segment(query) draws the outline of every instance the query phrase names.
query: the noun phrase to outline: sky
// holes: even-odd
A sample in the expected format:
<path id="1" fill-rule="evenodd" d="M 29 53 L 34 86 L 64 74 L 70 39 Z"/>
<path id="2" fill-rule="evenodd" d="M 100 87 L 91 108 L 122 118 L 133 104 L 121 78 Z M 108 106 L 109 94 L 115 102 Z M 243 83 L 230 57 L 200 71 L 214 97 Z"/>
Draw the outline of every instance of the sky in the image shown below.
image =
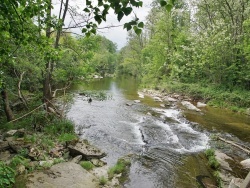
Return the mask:
<path id="1" fill-rule="evenodd" d="M 102 29 L 98 30 L 98 34 L 105 36 L 107 38 L 117 44 L 118 50 L 125 46 L 127 41 L 127 33 L 126 29 L 123 29 L 123 25 L 119 27 L 114 27 L 107 29 Z M 115 13 L 110 12 L 110 13 L 107 17 L 107 22 L 103 23 L 99 26 L 100 28 L 109 26 L 114 25 L 112 26 L 122 25 L 127 22 L 131 21 L 133 17 L 135 17 L 133 13 L 132 14 L 128 16 L 124 16 L 120 23 L 117 19 L 117 16 L 113 14 Z M 134 12 L 138 18 L 142 21 L 144 21 L 150 10 L 150 5 L 152 1 L 153 0 L 142 0 L 143 2 L 143 7 L 134 9 Z M 83 9 L 85 7 L 83 3 L 86 0 L 70 0 L 70 5 L 73 6 L 77 6 L 80 8 L 78 9 Z M 53 0 L 54 8 L 52 14 L 58 15 L 59 10 L 60 6 L 60 0 Z M 71 22 L 72 24 L 72 20 L 71 20 L 69 15 L 68 14 L 65 21 L 65 25 L 67 25 Z M 81 29 L 72 29 L 70 30 L 76 33 L 81 34 Z"/>

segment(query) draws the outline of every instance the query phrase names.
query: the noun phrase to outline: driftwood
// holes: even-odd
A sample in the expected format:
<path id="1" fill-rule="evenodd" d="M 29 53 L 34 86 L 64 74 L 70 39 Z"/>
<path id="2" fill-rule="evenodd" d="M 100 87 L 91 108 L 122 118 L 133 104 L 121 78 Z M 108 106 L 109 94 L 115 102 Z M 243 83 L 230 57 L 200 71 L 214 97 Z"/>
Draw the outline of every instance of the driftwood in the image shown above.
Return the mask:
<path id="1" fill-rule="evenodd" d="M 226 140 L 220 137 L 218 137 L 218 139 L 224 142 L 236 147 L 247 153 L 249 156 L 250 154 L 250 150 L 247 149 L 239 145 L 232 141 Z"/>

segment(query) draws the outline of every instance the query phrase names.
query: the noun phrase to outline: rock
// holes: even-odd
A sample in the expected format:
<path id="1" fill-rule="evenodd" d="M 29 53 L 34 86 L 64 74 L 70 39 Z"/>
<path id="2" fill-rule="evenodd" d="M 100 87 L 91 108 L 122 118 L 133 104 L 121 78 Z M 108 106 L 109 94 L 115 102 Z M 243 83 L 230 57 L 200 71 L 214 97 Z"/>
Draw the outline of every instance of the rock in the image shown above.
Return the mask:
<path id="1" fill-rule="evenodd" d="M 81 161 L 82 157 L 82 155 L 79 155 L 75 157 L 70 161 L 76 163 L 77 164 Z"/>
<path id="2" fill-rule="evenodd" d="M 49 167 L 53 165 L 54 161 L 53 163 L 53 160 L 48 160 L 46 161 L 40 161 L 39 164 L 40 166 L 45 167 L 49 166 Z"/>
<path id="3" fill-rule="evenodd" d="M 28 144 L 21 140 L 22 141 L 15 140 L 17 141 L 12 141 L 8 142 L 10 147 L 13 151 L 17 153 L 23 149 L 25 148 L 29 148 L 31 145 L 32 144 Z"/>
<path id="4" fill-rule="evenodd" d="M 157 102 L 163 102 L 161 98 L 156 96 L 152 98 Z"/>
<path id="5" fill-rule="evenodd" d="M 70 155 L 74 157 L 74 156 L 81 155 L 82 155 L 84 159 L 89 159 L 87 160 L 94 158 L 101 158 L 105 156 L 106 156 L 106 154 L 100 150 L 95 147 L 83 142 L 78 142 L 75 146 L 71 146 L 73 145 L 68 146 L 69 152 L 70 150 Z"/>
<path id="6" fill-rule="evenodd" d="M 233 178 L 230 183 L 228 188 L 240 188 L 241 183 L 242 185 L 243 179 L 237 178 Z"/>
<path id="7" fill-rule="evenodd" d="M 0 152 L 3 151 L 8 150 L 6 149 L 10 149 L 10 147 L 8 143 L 8 141 L 0 141 Z"/>
<path id="8" fill-rule="evenodd" d="M 138 92 L 139 98 L 144 98 L 144 94 L 140 92 Z"/>
<path id="9" fill-rule="evenodd" d="M 6 137 L 14 136 L 14 134 L 18 131 L 16 130 L 11 130 L 7 132 L 6 133 Z"/>
<path id="10" fill-rule="evenodd" d="M 165 104 L 160 104 L 161 107 L 165 108 L 166 107 Z"/>
<path id="11" fill-rule="evenodd" d="M 14 141 L 15 141 L 15 138 L 13 137 L 6 137 L 5 140 L 9 142 Z"/>
<path id="12" fill-rule="evenodd" d="M 245 114 L 250 116 L 250 108 L 247 108 Z"/>
<path id="13" fill-rule="evenodd" d="M 16 171 L 18 175 L 23 174 L 25 171 L 25 166 L 20 164 L 20 166 L 19 164 L 16 168 Z"/>
<path id="14" fill-rule="evenodd" d="M 215 156 L 216 160 L 220 163 L 220 167 L 225 170 L 230 171 L 232 171 L 231 167 L 230 167 L 228 162 L 225 160 L 232 160 L 233 162 L 233 159 L 225 154 L 220 152 L 216 150 L 215 152 Z"/>
<path id="15" fill-rule="evenodd" d="M 103 161 L 99 159 L 91 159 L 91 161 L 90 159 L 91 163 L 97 167 L 102 167 L 107 164 L 106 163 L 106 162 Z"/>
<path id="16" fill-rule="evenodd" d="M 146 115 L 152 116 L 153 115 L 149 112 L 148 111 Z"/>
<path id="17" fill-rule="evenodd" d="M 11 130 L 5 133 L 7 134 L 4 136 L 9 137 L 14 136 L 19 137 L 23 137 L 25 134 L 25 129 L 20 129 L 16 130 Z"/>
<path id="18" fill-rule="evenodd" d="M 196 107 L 191 103 L 187 101 L 182 101 L 181 104 L 187 108 L 189 110 L 198 111 L 196 112 L 202 111 Z"/>
<path id="19" fill-rule="evenodd" d="M 197 102 L 197 107 L 199 108 L 208 106 L 204 103 L 198 102 Z"/>
<path id="20" fill-rule="evenodd" d="M 244 169 L 248 169 L 249 171 L 250 167 L 250 159 L 247 159 L 240 162 L 241 166 L 242 165 Z"/>
<path id="21" fill-rule="evenodd" d="M 134 100 L 135 103 L 140 103 L 142 101 L 138 100 Z"/>
<path id="22" fill-rule="evenodd" d="M 9 151 L 2 151 L 4 152 L 0 152 L 0 160 L 3 161 L 9 161 L 11 159 L 11 155 Z"/>
<path id="23" fill-rule="evenodd" d="M 170 102 L 177 102 L 178 100 L 174 98 L 170 97 L 166 97 L 166 100 Z"/>
<path id="24" fill-rule="evenodd" d="M 132 106 L 134 104 L 130 103 L 126 103 L 127 106 Z"/>
<path id="25" fill-rule="evenodd" d="M 99 187 L 98 184 L 99 182 L 97 178 L 84 169 L 79 165 L 75 163 L 70 162 L 66 162 L 64 163 L 60 163 L 53 166 L 48 170 L 47 171 L 39 172 L 34 172 L 28 176 L 25 187 L 30 188 L 49 188 L 47 187 L 54 188 L 66 188 L 70 187 L 71 188 L 95 188 Z"/>

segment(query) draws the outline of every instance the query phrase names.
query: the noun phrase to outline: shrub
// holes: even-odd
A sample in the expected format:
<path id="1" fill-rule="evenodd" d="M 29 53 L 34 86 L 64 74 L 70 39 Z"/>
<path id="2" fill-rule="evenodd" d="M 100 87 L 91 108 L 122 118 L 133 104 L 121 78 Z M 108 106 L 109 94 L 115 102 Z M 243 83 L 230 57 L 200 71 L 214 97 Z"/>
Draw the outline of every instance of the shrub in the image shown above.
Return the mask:
<path id="1" fill-rule="evenodd" d="M 94 165 L 89 161 L 84 161 L 80 162 L 80 165 L 86 170 L 90 170 L 94 168 Z"/>
<path id="2" fill-rule="evenodd" d="M 12 186 L 15 182 L 15 170 L 14 170 L 10 167 L 7 166 L 7 165 L 0 161 L 0 187 L 4 188 L 8 188 L 12 187 Z"/>

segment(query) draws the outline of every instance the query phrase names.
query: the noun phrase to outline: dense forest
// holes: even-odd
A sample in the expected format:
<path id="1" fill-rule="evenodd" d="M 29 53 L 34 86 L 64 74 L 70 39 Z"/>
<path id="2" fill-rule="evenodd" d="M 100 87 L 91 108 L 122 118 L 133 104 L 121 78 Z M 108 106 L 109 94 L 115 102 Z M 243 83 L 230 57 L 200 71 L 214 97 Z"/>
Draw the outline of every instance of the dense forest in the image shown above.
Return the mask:
<path id="1" fill-rule="evenodd" d="M 249 107 L 250 103 L 249 91 L 250 89 L 250 65 L 249 60 L 250 56 L 249 33 L 249 2 L 245 0 L 221 0 L 217 1 L 213 0 L 200 0 L 190 1 L 178 0 L 171 11 L 166 10 L 166 7 L 162 8 L 155 0 L 152 4 L 152 8 L 146 20 L 143 33 L 139 36 L 132 32 L 129 32 L 127 45 L 121 49 L 119 57 L 119 63 L 117 71 L 120 73 L 127 73 L 139 77 L 142 81 L 142 86 L 185 93 L 190 93 L 193 97 L 202 98 L 215 106 L 229 107 L 233 110 L 239 111 L 238 107 L 245 108 Z"/>

